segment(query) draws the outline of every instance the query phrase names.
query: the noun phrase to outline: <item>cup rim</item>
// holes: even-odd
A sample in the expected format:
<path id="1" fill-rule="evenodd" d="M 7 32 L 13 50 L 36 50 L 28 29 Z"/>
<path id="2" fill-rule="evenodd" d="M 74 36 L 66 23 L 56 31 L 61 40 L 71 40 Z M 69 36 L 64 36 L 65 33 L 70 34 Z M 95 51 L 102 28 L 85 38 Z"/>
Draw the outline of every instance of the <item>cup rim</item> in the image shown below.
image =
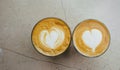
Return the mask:
<path id="1" fill-rule="evenodd" d="M 111 37 L 110 32 L 107 27 L 104 23 L 96 19 L 85 19 L 83 20 L 76 25 L 73 31 L 72 36 L 73 44 L 76 51 L 83 56 L 89 58 L 94 58 L 102 56 L 105 52 L 109 49 L 111 41 Z M 107 47 L 104 52 L 98 55 L 94 56 L 89 56 L 85 55 L 78 50 L 75 45 L 73 37 L 75 31 L 78 26 L 84 21 L 86 21 L 87 20 L 94 20 L 99 22 L 102 23 L 103 26 L 105 26 L 108 32 L 109 36 L 109 42 Z"/>
<path id="2" fill-rule="evenodd" d="M 60 55 L 65 54 L 63 53 L 67 51 L 66 50 L 70 47 L 72 39 L 72 36 L 70 28 L 67 23 L 63 20 L 59 18 L 55 17 L 45 17 L 47 18 L 43 18 L 36 23 L 33 27 L 31 33 L 31 42 L 34 48 L 38 53 L 44 55 L 42 56 L 51 57 L 56 57 Z M 33 43 L 32 37 L 34 29 L 37 25 L 39 23 L 44 20 L 46 19 L 57 19 L 63 22 L 64 22 L 64 24 L 68 27 L 70 34 L 70 39 L 69 44 L 66 49 L 62 52 L 56 55 L 50 56 L 52 55 L 47 55 L 42 53 L 38 50 L 37 49 Z"/>

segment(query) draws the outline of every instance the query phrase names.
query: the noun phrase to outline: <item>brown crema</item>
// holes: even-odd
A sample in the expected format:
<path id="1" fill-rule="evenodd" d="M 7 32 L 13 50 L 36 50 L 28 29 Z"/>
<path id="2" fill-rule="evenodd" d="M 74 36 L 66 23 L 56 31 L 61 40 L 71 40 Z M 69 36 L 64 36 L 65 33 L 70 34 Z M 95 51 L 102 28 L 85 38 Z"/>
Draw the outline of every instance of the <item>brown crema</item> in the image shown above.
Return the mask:
<path id="1" fill-rule="evenodd" d="M 35 48 L 36 49 L 38 49 L 36 50 L 44 55 L 49 56 L 56 56 L 64 52 L 69 46 L 71 38 L 70 30 L 66 23 L 60 19 L 56 18 L 46 18 L 44 19 L 43 19 L 36 24 L 33 29 L 32 34 L 32 42 Z M 47 46 L 43 44 L 41 40 L 40 39 L 40 33 L 44 30 L 48 30 L 46 31 L 51 32 L 52 29 L 50 28 L 56 28 L 61 30 L 64 34 L 64 39 L 62 43 L 54 48 L 54 49 Z"/>
<path id="2" fill-rule="evenodd" d="M 93 19 L 90 19 L 86 20 L 77 25 L 77 26 L 74 31 L 73 36 L 73 40 L 75 47 L 79 53 L 80 53 L 85 56 L 92 57 L 98 56 L 104 53 L 107 49 L 109 45 L 110 41 L 110 35 L 108 30 L 104 24 L 99 21 Z M 91 31 L 92 29 L 96 29 L 100 31 L 101 31 L 102 35 L 102 40 L 95 50 L 95 52 L 92 51 L 92 48 L 91 48 L 85 44 L 83 40 L 82 39 L 82 35 L 84 31 L 87 31 L 85 30 Z"/>

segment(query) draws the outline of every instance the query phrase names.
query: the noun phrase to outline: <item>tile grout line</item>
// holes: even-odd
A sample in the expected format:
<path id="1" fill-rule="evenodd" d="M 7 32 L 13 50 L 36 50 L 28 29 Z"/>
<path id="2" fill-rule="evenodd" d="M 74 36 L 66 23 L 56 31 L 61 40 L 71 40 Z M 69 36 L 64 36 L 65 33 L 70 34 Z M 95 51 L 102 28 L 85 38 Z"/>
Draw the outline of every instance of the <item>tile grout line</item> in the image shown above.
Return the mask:
<path id="1" fill-rule="evenodd" d="M 61 5 L 64 13 L 65 19 L 66 20 L 67 20 L 66 17 L 66 13 L 65 9 L 63 5 L 63 1 L 61 0 Z"/>
<path id="2" fill-rule="evenodd" d="M 74 68 L 75 67 L 72 67 L 58 63 L 57 63 L 50 61 L 42 60 L 35 58 L 31 56 L 28 56 L 24 54 L 11 50 L 6 48 L 1 48 L 4 50 L 6 50 L 10 52 L 14 53 L 18 55 L 24 56 L 24 57 L 32 59 L 37 61 L 41 61 L 54 64 L 60 65 L 64 67 L 70 68 Z M 75 68 L 77 70 L 80 68 Z"/>

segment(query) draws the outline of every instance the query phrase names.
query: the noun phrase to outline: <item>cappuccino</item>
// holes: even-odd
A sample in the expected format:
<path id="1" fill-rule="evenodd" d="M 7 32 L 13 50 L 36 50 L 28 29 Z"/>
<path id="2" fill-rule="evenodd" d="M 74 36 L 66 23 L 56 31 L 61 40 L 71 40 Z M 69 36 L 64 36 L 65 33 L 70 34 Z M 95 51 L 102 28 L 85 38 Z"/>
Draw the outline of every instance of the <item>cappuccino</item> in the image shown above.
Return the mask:
<path id="1" fill-rule="evenodd" d="M 104 24 L 99 21 L 93 19 L 89 19 L 87 20 L 86 20 L 80 23 L 75 29 L 73 35 L 73 42 L 75 47 L 78 52 L 85 56 L 92 57 L 98 56 L 104 53 L 107 49 L 109 45 L 110 41 L 110 36 L 109 32 L 107 28 Z"/>
<path id="2" fill-rule="evenodd" d="M 34 27 L 32 33 L 32 42 L 35 48 L 36 50 L 37 48 L 37 51 L 47 56 L 55 56 L 59 55 L 65 51 L 69 46 L 71 38 L 70 30 L 66 23 L 60 19 L 56 18 L 46 18 L 42 20 L 37 23 Z"/>

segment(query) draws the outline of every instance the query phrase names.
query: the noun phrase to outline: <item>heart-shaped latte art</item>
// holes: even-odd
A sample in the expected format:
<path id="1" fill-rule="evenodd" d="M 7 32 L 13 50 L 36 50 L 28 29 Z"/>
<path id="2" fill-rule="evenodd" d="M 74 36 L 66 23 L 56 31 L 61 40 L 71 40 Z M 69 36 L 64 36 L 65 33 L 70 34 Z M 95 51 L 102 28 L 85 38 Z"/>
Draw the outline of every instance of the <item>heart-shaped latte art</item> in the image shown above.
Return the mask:
<path id="1" fill-rule="evenodd" d="M 82 39 L 87 46 L 91 48 L 94 53 L 96 48 L 101 42 L 102 40 L 102 35 L 101 31 L 100 31 L 96 29 L 91 29 L 93 30 L 89 31 L 88 30 L 83 32 Z"/>
<path id="2" fill-rule="evenodd" d="M 57 28 L 51 28 L 50 31 L 46 30 L 41 31 L 40 35 L 39 39 L 40 37 L 39 41 L 40 40 L 44 46 L 54 49 L 54 48 L 59 46 L 60 45 L 61 45 L 64 40 L 64 32 L 61 30 Z"/>

